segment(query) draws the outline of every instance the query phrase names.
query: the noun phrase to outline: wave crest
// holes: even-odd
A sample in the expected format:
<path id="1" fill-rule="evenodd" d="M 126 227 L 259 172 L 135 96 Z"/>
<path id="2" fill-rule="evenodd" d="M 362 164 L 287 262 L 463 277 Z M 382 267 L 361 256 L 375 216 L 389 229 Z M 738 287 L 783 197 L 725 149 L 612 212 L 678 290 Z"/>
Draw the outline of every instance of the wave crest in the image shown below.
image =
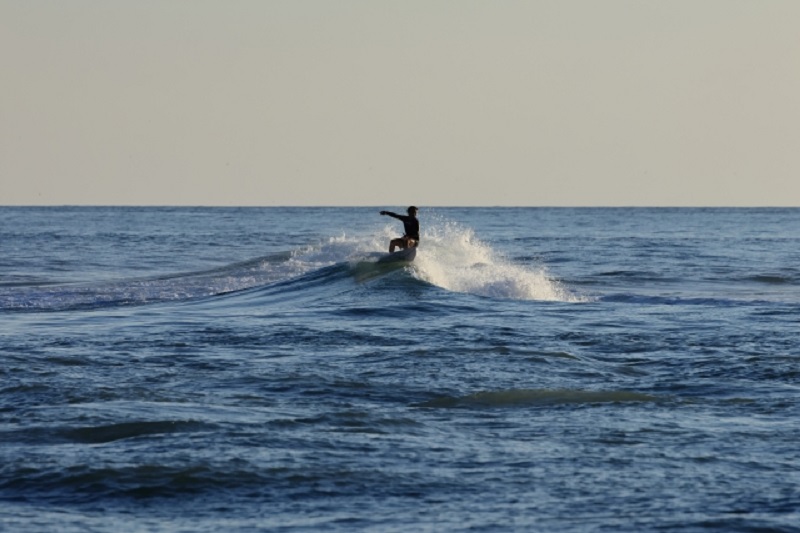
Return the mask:
<path id="1" fill-rule="evenodd" d="M 520 265 L 511 261 L 475 236 L 472 228 L 465 228 L 453 223 L 445 223 L 427 230 L 414 266 L 418 277 L 432 284 L 454 292 L 460 292 L 495 298 L 575 302 L 582 300 L 549 275 L 543 266 Z"/>

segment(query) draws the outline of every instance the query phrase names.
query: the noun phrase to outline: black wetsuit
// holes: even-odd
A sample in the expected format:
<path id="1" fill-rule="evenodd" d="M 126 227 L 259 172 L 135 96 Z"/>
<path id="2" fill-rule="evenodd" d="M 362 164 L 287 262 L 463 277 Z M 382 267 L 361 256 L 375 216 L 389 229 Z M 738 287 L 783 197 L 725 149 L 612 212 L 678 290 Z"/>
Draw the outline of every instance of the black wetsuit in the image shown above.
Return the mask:
<path id="1" fill-rule="evenodd" d="M 413 216 L 400 215 L 392 212 L 386 211 L 385 213 L 389 216 L 396 218 L 402 221 L 404 225 L 404 230 L 405 232 L 404 237 L 408 237 L 418 242 L 420 241 L 419 232 L 419 222 L 417 218 Z"/>

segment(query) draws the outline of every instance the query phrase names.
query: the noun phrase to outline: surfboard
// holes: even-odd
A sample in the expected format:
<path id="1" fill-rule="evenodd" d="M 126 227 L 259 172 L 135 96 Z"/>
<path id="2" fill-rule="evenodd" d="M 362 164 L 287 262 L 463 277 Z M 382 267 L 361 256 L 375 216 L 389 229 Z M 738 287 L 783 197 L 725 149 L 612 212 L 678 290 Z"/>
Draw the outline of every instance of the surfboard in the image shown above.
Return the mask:
<path id="1" fill-rule="evenodd" d="M 416 256 L 417 251 L 416 247 L 400 250 L 393 253 L 390 253 L 378 259 L 377 263 L 404 262 L 410 262 L 414 260 Z"/>

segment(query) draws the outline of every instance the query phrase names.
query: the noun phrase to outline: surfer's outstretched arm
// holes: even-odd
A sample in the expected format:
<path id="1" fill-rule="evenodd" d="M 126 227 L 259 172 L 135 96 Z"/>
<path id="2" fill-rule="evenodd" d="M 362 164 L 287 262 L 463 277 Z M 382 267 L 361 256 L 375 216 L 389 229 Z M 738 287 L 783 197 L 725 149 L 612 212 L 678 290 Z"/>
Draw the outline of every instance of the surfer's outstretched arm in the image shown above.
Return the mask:
<path id="1" fill-rule="evenodd" d="M 389 211 L 381 211 L 380 214 L 383 215 L 389 216 L 402 220 L 406 217 L 403 216 Z"/>

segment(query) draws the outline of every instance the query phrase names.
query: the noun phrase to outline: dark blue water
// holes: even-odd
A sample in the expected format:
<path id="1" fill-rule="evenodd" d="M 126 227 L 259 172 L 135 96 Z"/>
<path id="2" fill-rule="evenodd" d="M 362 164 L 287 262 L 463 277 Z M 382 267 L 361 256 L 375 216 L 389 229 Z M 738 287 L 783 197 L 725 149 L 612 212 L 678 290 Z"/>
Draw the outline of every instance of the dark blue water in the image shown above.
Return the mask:
<path id="1" fill-rule="evenodd" d="M 401 224 L 378 216 L 379 208 L 0 208 L 0 531 L 601 531 L 799 531 L 800 517 L 800 209 L 585 209 L 421 208 L 422 244 L 413 264 L 376 264 Z"/>

